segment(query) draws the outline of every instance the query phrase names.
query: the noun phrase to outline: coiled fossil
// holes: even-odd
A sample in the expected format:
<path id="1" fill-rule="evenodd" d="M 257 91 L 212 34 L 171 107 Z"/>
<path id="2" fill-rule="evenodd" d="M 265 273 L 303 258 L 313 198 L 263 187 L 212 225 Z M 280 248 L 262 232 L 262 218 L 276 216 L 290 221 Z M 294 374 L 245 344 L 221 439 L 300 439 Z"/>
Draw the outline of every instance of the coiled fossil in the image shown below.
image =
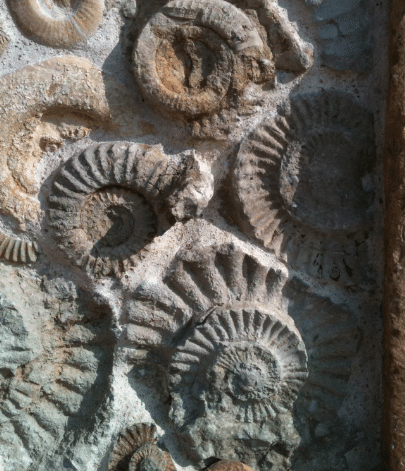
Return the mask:
<path id="1" fill-rule="evenodd" d="M 299 420 L 305 422 L 311 430 L 320 422 L 332 425 L 347 393 L 347 383 L 359 344 L 360 336 L 353 314 L 323 298 L 312 294 L 298 281 L 286 283 L 285 273 L 268 266 L 234 246 L 226 244 L 180 251 L 162 281 L 146 279 L 129 298 L 124 307 L 123 321 L 128 346 L 133 345 L 139 357 L 149 358 L 149 369 L 154 360 L 163 366 L 162 381 L 166 381 L 171 399 L 170 414 L 184 449 L 194 461 L 202 465 L 210 459 L 234 459 L 246 463 L 254 469 L 264 467 L 264 453 L 269 466 L 287 467 L 293 451 L 298 449 L 300 440 L 292 421 L 293 406 L 299 405 Z M 263 449 L 257 450 L 251 446 L 257 439 L 263 443 Z M 139 359 L 139 368 L 145 368 L 143 361 Z M 287 312 L 287 299 L 290 304 Z"/>
<path id="2" fill-rule="evenodd" d="M 17 25 L 26 36 L 43 44 L 57 48 L 70 48 L 81 42 L 85 41 L 88 37 L 94 34 L 102 19 L 104 0 L 7 0 L 10 10 Z"/>
<path id="3" fill-rule="evenodd" d="M 169 453 L 160 450 L 157 445 L 156 428 L 155 424 L 148 424 L 136 424 L 130 427 L 121 433 L 112 451 L 108 467 L 108 471 L 175 471 L 176 469 Z"/>
<path id="4" fill-rule="evenodd" d="M 270 60 L 260 56 L 263 43 L 257 31 L 250 20 L 241 10 L 222 0 L 209 1 L 185 0 L 174 0 L 162 7 L 145 26 L 138 38 L 134 51 L 134 69 L 136 78 L 144 93 L 153 103 L 181 116 L 193 118 L 203 114 L 210 114 L 220 109 L 231 86 L 235 81 L 238 66 L 243 69 L 243 62 L 237 59 L 247 53 L 251 60 L 258 60 L 269 79 L 275 74 Z M 176 58 L 182 48 L 193 64 L 185 67 Z M 242 77 L 240 87 L 246 87 L 247 81 Z"/>
<path id="5" fill-rule="evenodd" d="M 374 191 L 370 182 L 375 159 L 373 116 L 356 103 L 349 95 L 336 92 L 326 92 L 297 97 L 292 100 L 290 109 L 274 119 L 266 119 L 243 141 L 233 167 L 232 180 L 232 196 L 235 206 L 234 214 L 240 228 L 247 234 L 254 236 L 294 268 L 304 269 L 310 274 L 324 280 L 335 281 L 347 285 L 362 283 L 372 278 L 366 252 L 365 233 L 370 222 Z"/>
<path id="6" fill-rule="evenodd" d="M 77 265 L 98 275 L 118 274 L 125 270 L 139 251 L 157 235 L 163 233 L 174 221 L 167 200 L 176 188 L 181 187 L 181 179 L 187 179 L 187 173 L 182 168 L 174 166 L 159 150 L 153 147 L 122 142 L 96 145 L 73 157 L 62 167 L 54 181 L 49 201 L 49 216 L 55 239 L 68 258 L 74 261 Z"/>

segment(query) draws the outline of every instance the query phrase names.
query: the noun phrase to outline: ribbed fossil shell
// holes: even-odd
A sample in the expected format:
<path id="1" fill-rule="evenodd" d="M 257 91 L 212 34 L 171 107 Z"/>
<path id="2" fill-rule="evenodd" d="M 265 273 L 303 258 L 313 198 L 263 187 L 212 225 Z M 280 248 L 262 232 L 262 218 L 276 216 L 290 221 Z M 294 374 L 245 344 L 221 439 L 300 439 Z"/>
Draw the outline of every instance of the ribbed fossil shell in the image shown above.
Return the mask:
<path id="1" fill-rule="evenodd" d="M 170 344 L 174 335 L 179 331 L 192 319 L 197 319 L 216 305 L 240 303 L 255 303 L 259 299 L 262 304 L 271 303 L 274 296 L 280 290 L 285 278 L 281 272 L 262 265 L 258 260 L 232 245 L 223 245 L 188 251 L 183 251 L 178 254 L 174 263 L 162 281 L 146 279 L 129 298 L 124 309 L 125 313 L 126 335 L 130 343 L 142 347 L 157 347 Z"/>
<path id="2" fill-rule="evenodd" d="M 24 264 L 34 262 L 37 260 L 37 255 L 39 251 L 38 245 L 34 242 L 30 242 L 26 241 L 13 237 L 7 236 L 0 232 L 0 258 L 11 262 Z"/>
<path id="3" fill-rule="evenodd" d="M 108 471 L 175 471 L 175 467 L 169 454 L 159 449 L 157 445 L 156 430 L 156 426 L 152 424 L 143 423 L 145 424 L 135 424 L 121 433 L 112 451 L 108 467 Z"/>
<path id="4" fill-rule="evenodd" d="M 0 299 L 0 311 L 1 315 L 0 330 L 2 366 L 0 376 L 0 440 L 2 444 L 2 457 L 7 462 L 22 464 L 31 461 L 33 468 L 45 460 L 53 464 L 53 453 L 61 454 L 66 447 L 89 432 L 104 401 L 108 386 L 108 376 L 111 366 L 112 339 L 109 333 L 108 321 L 99 306 L 96 317 L 86 306 L 54 297 L 44 298 L 37 287 L 23 285 L 24 294 L 30 296 L 29 310 L 41 313 L 45 327 L 39 328 L 37 322 L 29 322 L 29 314 L 7 301 Z M 57 312 L 58 308 L 64 313 L 61 317 Z M 40 309 L 41 300 L 45 301 Z"/>
<path id="5" fill-rule="evenodd" d="M 171 361 L 169 372 L 169 386 L 173 395 L 184 399 L 188 394 L 206 402 L 206 409 L 211 413 L 227 413 L 234 419 L 244 422 L 260 422 L 273 418 L 282 410 L 291 409 L 298 392 L 305 382 L 307 375 L 305 348 L 299 333 L 292 322 L 286 317 L 273 315 L 263 307 L 257 304 L 256 308 L 250 307 L 216 308 L 203 324 L 197 326 L 185 343 L 178 347 Z M 176 411 L 176 400 L 172 406 L 172 411 Z M 177 414 L 172 412 L 175 422 Z M 195 412 L 188 410 L 191 417 Z"/>
<path id="6" fill-rule="evenodd" d="M 43 44 L 57 48 L 70 48 L 83 41 L 95 33 L 102 19 L 104 0 L 8 0 L 10 10 L 17 25 L 26 36 Z"/>
<path id="7" fill-rule="evenodd" d="M 93 271 L 97 275 L 117 274 L 124 270 L 133 257 L 158 234 L 162 232 L 170 226 L 170 216 L 165 200 L 179 175 L 181 169 L 170 168 L 168 159 L 156 149 L 149 146 L 121 142 L 96 145 L 73 157 L 64 165 L 55 179 L 49 199 L 50 224 L 54 229 L 54 236 L 60 247 L 71 260 L 84 269 Z"/>
<path id="8" fill-rule="evenodd" d="M 1 22 L 0 25 L 0 57 L 7 48 L 9 44 L 10 40 L 9 38 L 3 29 Z"/>
<path id="9" fill-rule="evenodd" d="M 321 50 L 320 59 L 323 64 L 337 70 L 352 70 L 364 73 L 371 71 L 373 63 L 373 40 L 372 31 L 373 27 L 372 12 L 372 4 L 366 1 L 344 2 L 336 2 L 333 0 L 325 0 L 317 9 L 313 15 L 313 19 L 318 23 L 318 36 L 321 44 Z"/>
<path id="10" fill-rule="evenodd" d="M 236 217 L 240 228 L 246 233 L 254 236 L 284 259 L 294 268 L 304 269 L 310 274 L 322 279 L 349 285 L 366 282 L 370 271 L 367 261 L 365 241 L 365 228 L 369 225 L 374 192 L 367 185 L 375 160 L 373 124 L 372 115 L 356 104 L 350 96 L 341 93 L 325 92 L 320 94 L 299 96 L 291 101 L 291 110 L 273 119 L 266 119 L 243 141 L 234 164 L 232 179 L 232 197 L 235 203 Z"/>
<path id="11" fill-rule="evenodd" d="M 319 422 L 331 427 L 346 396 L 351 367 L 358 350 L 360 335 L 354 316 L 347 310 L 311 293 L 308 288 L 296 280 L 287 283 L 284 274 L 271 268 L 234 246 L 225 244 L 180 251 L 163 280 L 145 280 L 124 306 L 127 344 L 135 346 L 137 355 L 143 350 L 150 363 L 156 360 L 168 373 L 167 383 L 171 397 L 170 414 L 184 449 L 192 459 L 202 465 L 209 459 L 235 459 L 245 462 L 254 469 L 268 466 L 288 468 L 289 458 L 301 443 L 293 424 L 293 414 L 313 433 Z M 262 444 L 260 450 L 253 446 L 258 440 Z M 145 363 L 140 359 L 139 366 L 145 369 Z M 148 357 L 147 352 L 155 354 Z"/>
<path id="12" fill-rule="evenodd" d="M 145 95 L 154 103 L 173 113 L 190 118 L 205 114 L 211 114 L 223 108 L 225 98 L 234 80 L 235 67 L 239 68 L 238 73 L 242 74 L 243 64 L 237 59 L 238 55 L 243 54 L 247 51 L 260 62 L 260 54 L 263 44 L 257 31 L 250 20 L 241 10 L 222 0 L 174 0 L 165 5 L 150 20 L 141 32 L 134 50 L 134 70 L 137 80 Z M 193 65 L 189 72 L 183 61 L 175 57 L 179 55 L 188 56 Z M 262 66 L 268 69 L 267 74 L 274 75 L 274 69 L 269 61 L 262 61 Z"/>

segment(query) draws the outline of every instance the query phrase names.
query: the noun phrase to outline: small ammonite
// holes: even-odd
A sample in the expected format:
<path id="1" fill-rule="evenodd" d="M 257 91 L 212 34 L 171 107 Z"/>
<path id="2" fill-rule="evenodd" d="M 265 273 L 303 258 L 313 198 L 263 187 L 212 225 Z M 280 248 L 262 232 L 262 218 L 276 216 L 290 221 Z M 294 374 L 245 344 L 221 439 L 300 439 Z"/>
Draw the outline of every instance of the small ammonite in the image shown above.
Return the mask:
<path id="1" fill-rule="evenodd" d="M 126 143 L 109 143 L 91 147 L 73 157 L 64 164 L 54 181 L 49 199 L 49 217 L 55 239 L 60 249 L 78 266 L 99 276 L 121 273 L 134 259 L 133 257 L 157 235 L 170 227 L 172 217 L 169 213 L 164 196 L 172 188 L 177 176 L 173 170 L 170 176 L 168 159 L 152 147 Z"/>
<path id="2" fill-rule="evenodd" d="M 176 471 L 174 464 L 168 452 L 163 451 L 158 447 L 156 434 L 157 430 L 155 424 L 142 423 L 140 424 L 135 424 L 123 431 L 120 435 L 112 451 L 108 467 L 108 471 Z"/>
<path id="3" fill-rule="evenodd" d="M 10 10 L 17 25 L 26 36 L 43 44 L 57 48 L 70 48 L 82 42 L 95 33 L 102 19 L 104 4 L 104 0 L 8 0 Z"/>

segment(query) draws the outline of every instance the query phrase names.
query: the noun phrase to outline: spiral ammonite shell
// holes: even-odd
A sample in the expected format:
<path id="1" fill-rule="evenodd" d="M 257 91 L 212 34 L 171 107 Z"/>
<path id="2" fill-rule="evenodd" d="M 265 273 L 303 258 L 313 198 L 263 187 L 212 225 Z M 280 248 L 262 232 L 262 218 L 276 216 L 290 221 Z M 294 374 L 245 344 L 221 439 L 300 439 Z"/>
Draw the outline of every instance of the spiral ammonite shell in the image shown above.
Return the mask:
<path id="1" fill-rule="evenodd" d="M 165 203 L 164 195 L 171 189 L 176 176 L 168 170 L 168 160 L 158 151 L 152 147 L 127 143 L 110 143 L 91 147 L 70 159 L 63 167 L 55 178 L 49 200 L 49 217 L 54 237 L 65 254 L 79 266 L 98 275 L 117 274 L 124 270 L 136 254 L 157 235 L 169 227 L 171 218 Z"/>
<path id="2" fill-rule="evenodd" d="M 172 359 L 169 371 L 169 386 L 173 394 L 187 395 L 186 391 L 200 399 L 204 399 L 210 412 L 220 411 L 228 414 L 234 419 L 244 422 L 259 422 L 275 416 L 281 411 L 291 409 L 298 392 L 304 384 L 308 373 L 305 348 L 300 335 L 290 318 L 273 315 L 263 307 L 257 305 L 256 309 L 247 307 L 217 308 L 202 325 L 197 326 L 195 330 L 182 346 L 178 347 Z"/>
<path id="3" fill-rule="evenodd" d="M 256 469 L 261 468 L 263 458 L 276 469 L 288 469 L 289 456 L 299 446 L 300 440 L 294 428 L 293 417 L 306 425 L 311 435 L 320 421 L 331 427 L 346 396 L 352 364 L 357 354 L 360 336 L 353 313 L 312 292 L 298 280 L 287 281 L 284 271 L 274 269 L 232 244 L 223 244 L 180 251 L 161 282 L 146 279 L 129 297 L 124 307 L 123 324 L 127 324 L 125 335 L 129 344 L 144 355 L 153 352 L 168 373 L 167 380 L 171 398 L 171 416 L 184 449 L 194 461 L 204 464 L 209 459 L 237 459 Z"/>
<path id="4" fill-rule="evenodd" d="M 23 33 L 30 38 L 46 45 L 57 48 L 70 48 L 81 42 L 85 41 L 88 37 L 94 34 L 102 19 L 104 4 L 104 0 L 8 0 L 9 7 L 15 21 Z"/>
<path id="5" fill-rule="evenodd" d="M 248 51 L 260 61 L 260 55 L 263 43 L 252 22 L 241 10 L 223 0 L 174 0 L 162 7 L 148 22 L 138 38 L 134 51 L 134 70 L 136 78 L 145 95 L 155 104 L 173 113 L 192 118 L 205 114 L 211 114 L 221 109 L 226 96 L 231 86 L 239 55 Z M 274 75 L 274 65 L 262 60 L 263 67 L 268 69 L 269 75 Z"/>
<path id="6" fill-rule="evenodd" d="M 142 424 L 135 424 L 121 433 L 116 444 L 113 449 L 108 467 L 108 471 L 175 471 L 176 469 L 169 453 L 160 450 L 157 445 L 156 430 L 156 425 L 144 423 Z"/>
<path id="7" fill-rule="evenodd" d="M 288 262 L 294 268 L 305 268 L 310 274 L 322 279 L 349 285 L 362 282 L 368 277 L 365 242 L 365 229 L 370 222 L 371 210 L 374 193 L 366 184 L 374 163 L 375 152 L 372 115 L 358 105 L 349 95 L 335 92 L 325 92 L 320 94 L 300 96 L 292 100 L 290 110 L 273 119 L 265 119 L 242 143 L 235 162 L 232 177 L 232 190 L 239 227 L 246 233 L 254 236 Z"/>

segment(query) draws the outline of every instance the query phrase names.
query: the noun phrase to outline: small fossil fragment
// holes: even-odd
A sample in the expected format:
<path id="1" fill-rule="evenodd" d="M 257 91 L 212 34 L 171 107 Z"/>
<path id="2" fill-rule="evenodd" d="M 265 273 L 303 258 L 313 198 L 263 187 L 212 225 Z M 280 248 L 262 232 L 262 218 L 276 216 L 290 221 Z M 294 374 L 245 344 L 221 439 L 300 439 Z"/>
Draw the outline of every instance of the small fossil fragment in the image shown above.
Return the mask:
<path id="1" fill-rule="evenodd" d="M 235 460 L 221 460 L 216 463 L 210 466 L 207 470 L 214 471 L 253 471 L 250 467 L 243 463 Z"/>
<path id="2" fill-rule="evenodd" d="M 374 193 L 370 177 L 375 159 L 373 117 L 346 94 L 335 92 L 324 92 L 313 95 L 304 95 L 292 99 L 290 110 L 275 118 L 266 119 L 243 141 L 233 167 L 232 182 L 232 197 L 235 204 L 235 215 L 240 228 L 247 234 L 254 236 L 294 268 L 304 268 L 310 274 L 322 279 L 349 285 L 367 282 L 371 270 L 366 257 L 365 231 L 369 224 Z"/>
<path id="3" fill-rule="evenodd" d="M 156 428 L 154 424 L 136 424 L 130 427 L 121 433 L 112 451 L 108 467 L 108 471 L 175 471 L 176 469 L 170 455 L 166 452 L 159 449 L 157 445 Z"/>
<path id="4" fill-rule="evenodd" d="M 10 10 L 17 25 L 26 36 L 48 46 L 59 48 L 70 48 L 82 42 L 95 33 L 102 19 L 104 4 L 104 0 L 7 0 Z"/>
<path id="5" fill-rule="evenodd" d="M 22 240 L 15 237 L 11 237 L 7 236 L 0 231 L 0 258 L 11 262 L 24 264 L 27 263 L 35 262 L 39 251 L 39 247 L 35 242 L 31 242 Z"/>
<path id="6" fill-rule="evenodd" d="M 4 53 L 8 46 L 10 41 L 9 37 L 7 35 L 3 29 L 1 22 L 0 23 L 0 56 Z"/>

